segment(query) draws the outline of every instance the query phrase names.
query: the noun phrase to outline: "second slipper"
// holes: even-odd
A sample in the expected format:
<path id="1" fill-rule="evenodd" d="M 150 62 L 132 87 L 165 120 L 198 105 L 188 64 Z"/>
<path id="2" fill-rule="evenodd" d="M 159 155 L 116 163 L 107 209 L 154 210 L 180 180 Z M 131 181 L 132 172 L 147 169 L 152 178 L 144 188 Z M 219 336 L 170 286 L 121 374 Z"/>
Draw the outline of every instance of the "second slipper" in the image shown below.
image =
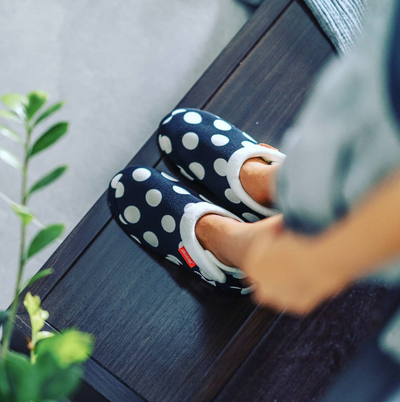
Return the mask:
<path id="1" fill-rule="evenodd" d="M 177 109 L 164 118 L 159 127 L 158 134 L 159 146 L 166 155 L 180 170 L 183 175 L 190 180 L 196 180 L 210 189 L 219 199 L 222 205 L 245 220 L 251 222 L 276 214 L 276 210 L 257 203 L 244 189 L 239 178 L 240 171 L 244 162 L 250 158 L 259 157 L 270 163 L 282 163 L 285 158 L 284 154 L 264 144 L 259 144 L 253 138 L 217 116 L 203 110 L 187 109 Z"/>

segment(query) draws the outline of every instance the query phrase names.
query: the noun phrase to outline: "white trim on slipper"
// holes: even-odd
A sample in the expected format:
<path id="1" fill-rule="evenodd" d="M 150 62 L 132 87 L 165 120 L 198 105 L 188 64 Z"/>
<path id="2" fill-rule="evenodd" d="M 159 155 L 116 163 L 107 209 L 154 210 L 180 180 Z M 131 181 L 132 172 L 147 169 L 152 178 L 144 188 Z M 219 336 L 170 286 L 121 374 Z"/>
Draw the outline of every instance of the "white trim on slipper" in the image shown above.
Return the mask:
<path id="1" fill-rule="evenodd" d="M 180 232 L 183 245 L 191 258 L 208 279 L 222 283 L 226 283 L 226 276 L 219 266 L 227 267 L 220 262 L 215 257 L 211 259 L 207 251 L 202 247 L 197 239 L 195 232 L 195 227 L 198 220 L 204 215 L 212 213 L 232 218 L 241 222 L 243 222 L 243 220 L 226 210 L 216 205 L 205 202 L 200 202 L 192 205 L 188 208 L 186 210 L 180 221 Z M 233 271 L 237 274 L 239 270 L 236 268 L 228 267 L 227 272 Z"/>
<path id="2" fill-rule="evenodd" d="M 223 271 L 228 273 L 232 275 L 234 277 L 238 279 L 242 279 L 247 277 L 247 275 L 242 271 L 238 268 L 228 266 L 219 261 L 211 251 L 207 250 L 205 250 L 206 253 L 209 258 L 213 261 L 215 265 Z"/>
<path id="3" fill-rule="evenodd" d="M 227 179 L 231 188 L 237 197 L 247 206 L 257 212 L 265 216 L 277 215 L 278 211 L 272 208 L 268 208 L 259 204 L 246 192 L 241 183 L 239 177 L 240 171 L 242 166 L 245 161 L 253 157 L 262 157 L 274 163 L 282 163 L 287 156 L 276 150 L 259 145 L 254 144 L 241 148 L 232 154 L 228 161 L 227 168 Z"/>

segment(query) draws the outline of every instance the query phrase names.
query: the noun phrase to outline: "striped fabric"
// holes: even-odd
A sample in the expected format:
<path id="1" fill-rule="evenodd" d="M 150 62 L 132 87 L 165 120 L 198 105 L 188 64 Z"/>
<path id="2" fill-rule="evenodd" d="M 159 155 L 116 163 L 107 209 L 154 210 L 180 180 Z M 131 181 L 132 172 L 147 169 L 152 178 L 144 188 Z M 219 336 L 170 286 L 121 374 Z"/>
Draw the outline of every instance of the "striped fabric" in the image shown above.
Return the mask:
<path id="1" fill-rule="evenodd" d="M 340 54 L 348 54 L 353 44 L 355 37 L 362 29 L 367 0 L 304 0 L 307 5 L 313 13 L 321 26 L 330 39 L 333 44 Z M 269 0 L 241 0 L 251 6 L 258 6 L 264 1 L 271 1 Z"/>
<path id="2" fill-rule="evenodd" d="M 361 32 L 363 23 L 367 0 L 305 0 L 305 2 L 312 11 L 322 28 L 328 36 L 340 54 L 348 54 L 354 42 L 354 38 Z"/>

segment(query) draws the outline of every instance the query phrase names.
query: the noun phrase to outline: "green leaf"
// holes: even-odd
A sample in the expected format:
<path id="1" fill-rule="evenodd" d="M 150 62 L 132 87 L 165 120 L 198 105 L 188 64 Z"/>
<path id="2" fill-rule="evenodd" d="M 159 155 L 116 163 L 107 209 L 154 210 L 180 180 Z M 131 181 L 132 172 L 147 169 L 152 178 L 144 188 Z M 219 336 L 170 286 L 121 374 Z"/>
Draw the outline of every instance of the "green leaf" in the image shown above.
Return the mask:
<path id="1" fill-rule="evenodd" d="M 32 337 L 43 328 L 44 325 L 50 314 L 46 311 L 41 309 L 41 301 L 39 296 L 33 296 L 29 291 L 26 295 L 23 303 L 30 317 L 31 324 L 32 328 Z"/>
<path id="2" fill-rule="evenodd" d="M 14 211 L 21 219 L 24 225 L 28 225 L 32 220 L 34 217 L 33 215 L 27 207 L 14 203 L 11 206 Z"/>
<path id="3" fill-rule="evenodd" d="M 49 130 L 48 130 L 37 140 L 33 146 L 30 151 L 30 157 L 31 157 L 42 151 L 47 148 L 53 144 L 58 140 L 67 132 L 68 128 L 68 122 L 61 122 L 51 127 Z"/>
<path id="4" fill-rule="evenodd" d="M 50 275 L 54 273 L 54 272 L 53 268 L 49 268 L 41 270 L 38 272 L 22 286 L 22 291 L 34 283 L 38 280 Z"/>
<path id="5" fill-rule="evenodd" d="M 53 105 L 43 112 L 38 118 L 34 124 L 34 126 L 35 126 L 45 119 L 50 116 L 57 111 L 63 106 L 65 102 L 63 101 Z"/>
<path id="6" fill-rule="evenodd" d="M 66 368 L 74 364 L 79 364 L 85 362 L 89 357 L 93 350 L 94 338 L 91 334 L 78 331 L 78 330 L 72 328 L 64 331 L 50 338 L 44 340 L 37 345 L 36 351 L 38 356 L 48 353 L 55 357 L 60 367 Z"/>
<path id="7" fill-rule="evenodd" d="M 15 168 L 20 170 L 22 169 L 22 165 L 21 163 L 16 156 L 7 150 L 3 148 L 0 148 L 0 158 L 11 166 Z"/>
<path id="8" fill-rule="evenodd" d="M 47 93 L 42 91 L 35 91 L 28 94 L 28 102 L 26 105 L 26 115 L 28 120 L 30 120 L 41 107 L 46 103 L 47 99 Z"/>
<path id="9" fill-rule="evenodd" d="M 31 316 L 37 313 L 41 308 L 41 301 L 39 296 L 32 296 L 31 292 L 28 292 L 26 295 L 23 303 L 29 315 Z"/>
<path id="10" fill-rule="evenodd" d="M 10 312 L 8 311 L 0 311 L 0 326 L 4 324 L 7 320 L 10 314 Z"/>
<path id="11" fill-rule="evenodd" d="M 27 199 L 29 197 L 35 192 L 45 187 L 50 184 L 56 180 L 67 170 L 67 166 L 65 165 L 57 168 L 47 174 L 38 180 L 30 189 L 27 195 Z"/>
<path id="12" fill-rule="evenodd" d="M 27 255 L 27 259 L 28 259 L 40 251 L 51 243 L 57 238 L 61 235 L 64 229 L 64 224 L 52 224 L 39 231 L 37 235 L 33 239 L 29 247 Z"/>
<path id="13" fill-rule="evenodd" d="M 0 125 L 0 134 L 1 134 L 10 139 L 16 142 L 23 144 L 24 142 L 20 135 L 11 130 L 6 127 L 2 125 Z"/>
<path id="14" fill-rule="evenodd" d="M 0 330 L 2 326 L 3 328 L 3 333 L 4 335 L 4 330 L 7 323 L 8 317 L 9 319 L 10 312 L 8 311 L 0 311 Z M 1 336 L 0 339 L 1 341 Z M 1 383 L 1 378 L 0 381 Z M 1 389 L 1 385 L 0 387 Z M 1 392 L 0 394 L 1 396 Z"/>
<path id="15" fill-rule="evenodd" d="M 6 110 L 0 110 L 0 117 L 2 117 L 8 120 L 14 121 L 20 123 L 21 123 L 21 119 L 20 118 L 15 112 L 11 112 Z"/>
<path id="16" fill-rule="evenodd" d="M 55 336 L 55 333 L 47 331 L 41 331 L 36 334 L 36 342 L 40 342 L 38 341 L 49 338 Z"/>
<path id="17" fill-rule="evenodd" d="M 31 364 L 27 356 L 16 352 L 8 351 L 4 360 L 4 367 L 11 393 L 12 401 L 36 401 L 39 393 L 39 385 L 38 376 L 34 368 Z"/>
<path id="18" fill-rule="evenodd" d="M 80 367 L 75 365 L 65 368 L 60 367 L 56 358 L 50 351 L 37 356 L 36 361 L 34 365 L 35 369 L 39 376 L 40 390 L 40 401 L 58 400 L 58 401 L 66 397 L 70 397 L 77 389 L 80 383 L 80 380 L 83 375 L 83 369 Z M 46 339 L 37 346 L 49 341 Z"/>
<path id="19" fill-rule="evenodd" d="M 2 96 L 1 99 L 3 103 L 7 106 L 19 116 L 22 118 L 24 117 L 24 106 L 28 104 L 28 99 L 26 96 L 14 93 L 10 93 L 12 94 L 7 94 Z"/>
<path id="20" fill-rule="evenodd" d="M 11 391 L 8 379 L 6 365 L 4 360 L 0 360 L 0 401 L 9 402 L 14 402 L 15 398 L 11 395 Z"/>

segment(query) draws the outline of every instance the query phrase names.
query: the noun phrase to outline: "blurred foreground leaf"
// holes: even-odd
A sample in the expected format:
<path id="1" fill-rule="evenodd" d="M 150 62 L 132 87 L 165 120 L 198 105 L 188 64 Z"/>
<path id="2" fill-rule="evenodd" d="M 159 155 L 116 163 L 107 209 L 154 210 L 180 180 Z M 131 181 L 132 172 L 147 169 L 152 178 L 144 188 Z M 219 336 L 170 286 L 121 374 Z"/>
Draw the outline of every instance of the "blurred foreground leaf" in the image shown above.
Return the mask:
<path id="1" fill-rule="evenodd" d="M 68 122 L 60 122 L 53 126 L 49 129 L 35 142 L 30 151 L 29 156 L 31 157 L 44 150 L 55 143 L 57 141 L 67 132 L 68 128 Z"/>
<path id="2" fill-rule="evenodd" d="M 7 163 L 11 166 L 19 170 L 23 169 L 22 168 L 22 164 L 21 163 L 16 156 L 9 151 L 3 148 L 0 148 L 0 157 L 3 161 Z"/>
<path id="3" fill-rule="evenodd" d="M 15 93 L 11 93 L 1 96 L 1 98 L 2 102 L 14 112 L 22 119 L 24 118 L 25 114 L 25 107 L 28 103 L 28 99 L 26 96 L 19 94 Z"/>
<path id="4" fill-rule="evenodd" d="M 37 235 L 33 239 L 28 249 L 27 258 L 28 259 L 34 255 L 53 242 L 57 238 L 61 235 L 63 231 L 65 226 L 62 224 L 52 224 L 39 231 Z"/>
<path id="5" fill-rule="evenodd" d="M 1 134 L 10 139 L 16 142 L 23 144 L 24 140 L 20 137 L 21 136 L 8 128 L 2 125 L 0 125 L 0 134 Z"/>
<path id="6" fill-rule="evenodd" d="M 12 207 L 13 211 L 19 216 L 22 221 L 24 225 L 28 225 L 32 220 L 34 217 L 27 207 L 14 203 L 13 203 L 11 207 Z"/>
<path id="7" fill-rule="evenodd" d="M 67 170 L 67 166 L 65 165 L 57 168 L 56 168 L 41 178 L 32 186 L 28 192 L 27 197 L 27 198 L 37 191 L 47 186 L 56 180 Z"/>
<path id="8" fill-rule="evenodd" d="M 49 316 L 49 313 L 41 308 L 41 301 L 39 296 L 33 296 L 29 291 L 26 295 L 23 303 L 30 317 L 31 324 L 32 328 L 32 339 L 35 335 L 35 334 L 41 330 Z"/>
<path id="9" fill-rule="evenodd" d="M 28 94 L 28 102 L 26 105 L 26 114 L 28 121 L 32 118 L 39 109 L 46 103 L 47 99 L 47 93 L 42 91 L 34 91 Z"/>
<path id="10" fill-rule="evenodd" d="M 23 290 L 34 283 L 38 280 L 47 276 L 53 274 L 54 270 L 52 268 L 49 268 L 41 270 L 38 272 L 22 286 L 21 290 Z"/>
<path id="11" fill-rule="evenodd" d="M 5 110 L 0 110 L 0 117 L 2 117 L 8 120 L 15 121 L 19 123 L 21 123 L 21 120 L 19 116 L 14 112 L 9 111 Z"/>
<path id="12" fill-rule="evenodd" d="M 71 365 L 85 362 L 87 360 L 93 349 L 94 338 L 91 334 L 85 333 L 72 328 L 73 329 L 68 329 L 60 333 L 53 337 L 44 340 L 37 345 L 37 356 L 43 355 L 49 353 L 55 357 L 59 366 L 65 368 Z"/>
<path id="13" fill-rule="evenodd" d="M 37 119 L 34 124 L 34 126 L 35 126 L 45 119 L 50 116 L 61 108 L 64 104 L 64 102 L 60 102 L 58 103 L 53 105 L 43 112 Z"/>

